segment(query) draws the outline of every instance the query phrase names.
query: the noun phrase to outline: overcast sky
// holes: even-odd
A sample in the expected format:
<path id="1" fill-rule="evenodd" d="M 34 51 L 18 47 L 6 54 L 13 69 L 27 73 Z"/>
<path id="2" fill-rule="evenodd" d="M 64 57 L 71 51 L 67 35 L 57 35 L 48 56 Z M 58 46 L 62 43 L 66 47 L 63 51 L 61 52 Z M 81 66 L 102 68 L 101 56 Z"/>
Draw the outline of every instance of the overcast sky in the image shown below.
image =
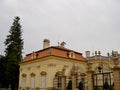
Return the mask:
<path id="1" fill-rule="evenodd" d="M 19 16 L 21 18 L 21 22 L 23 34 L 22 38 L 24 39 L 24 55 L 32 52 L 35 51 L 41 50 L 43 47 L 43 39 L 47 38 L 51 41 L 51 45 L 54 46 L 58 45 L 58 42 L 62 42 L 62 41 L 66 42 L 66 47 L 75 51 L 83 53 L 88 50 L 94 53 L 94 51 L 101 51 L 104 55 L 113 50 L 118 51 L 120 51 L 120 0 L 0 0 L 0 54 L 4 55 L 5 45 L 4 47 L 4 42 L 6 38 L 6 37 L 9 33 L 8 32 L 15 16 Z"/>

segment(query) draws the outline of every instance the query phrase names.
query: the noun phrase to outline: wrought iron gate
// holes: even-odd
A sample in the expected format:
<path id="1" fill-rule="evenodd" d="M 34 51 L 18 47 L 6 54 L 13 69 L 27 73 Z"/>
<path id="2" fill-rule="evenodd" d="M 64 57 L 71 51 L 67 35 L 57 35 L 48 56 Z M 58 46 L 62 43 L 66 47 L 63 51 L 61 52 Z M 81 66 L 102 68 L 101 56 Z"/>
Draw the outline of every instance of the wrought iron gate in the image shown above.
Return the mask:
<path id="1" fill-rule="evenodd" d="M 108 72 L 104 73 L 99 73 L 93 74 L 93 89 L 96 90 L 113 90 L 114 83 L 113 82 L 112 76 L 112 72 Z"/>

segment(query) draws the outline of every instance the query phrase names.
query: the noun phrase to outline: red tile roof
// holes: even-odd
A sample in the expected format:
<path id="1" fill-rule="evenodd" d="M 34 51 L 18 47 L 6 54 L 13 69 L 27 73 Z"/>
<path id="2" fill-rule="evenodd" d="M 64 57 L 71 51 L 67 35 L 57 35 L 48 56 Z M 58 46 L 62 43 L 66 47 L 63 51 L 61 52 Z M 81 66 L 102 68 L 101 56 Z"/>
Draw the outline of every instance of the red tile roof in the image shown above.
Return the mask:
<path id="1" fill-rule="evenodd" d="M 82 61 L 86 61 L 84 57 L 83 58 L 82 53 L 77 52 L 63 47 L 59 46 L 53 46 L 46 48 L 35 52 L 33 53 L 27 54 L 25 58 L 23 59 L 23 63 L 25 61 L 29 61 L 38 59 L 39 57 L 39 59 L 43 57 L 51 56 L 55 56 L 65 58 L 70 58 L 69 55 L 70 52 L 74 52 L 75 56 L 76 57 L 72 59 L 74 59 Z M 33 56 L 34 58 L 35 59 L 32 58 Z"/>

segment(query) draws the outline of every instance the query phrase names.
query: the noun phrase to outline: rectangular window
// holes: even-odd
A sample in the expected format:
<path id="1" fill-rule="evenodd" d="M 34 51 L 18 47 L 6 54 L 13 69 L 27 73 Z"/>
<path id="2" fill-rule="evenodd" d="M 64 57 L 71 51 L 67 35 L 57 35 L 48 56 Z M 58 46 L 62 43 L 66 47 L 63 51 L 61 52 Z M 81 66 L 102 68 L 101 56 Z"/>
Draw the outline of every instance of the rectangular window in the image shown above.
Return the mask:
<path id="1" fill-rule="evenodd" d="M 35 87 L 35 77 L 33 75 L 31 78 L 31 88 L 34 89 Z"/>
<path id="2" fill-rule="evenodd" d="M 58 89 L 61 89 L 62 87 L 62 80 L 60 76 L 58 78 Z"/>
<path id="3" fill-rule="evenodd" d="M 22 80 L 22 88 L 25 89 L 26 87 L 26 77 L 23 77 Z"/>
<path id="4" fill-rule="evenodd" d="M 42 75 L 41 80 L 41 88 L 46 88 L 46 75 Z"/>

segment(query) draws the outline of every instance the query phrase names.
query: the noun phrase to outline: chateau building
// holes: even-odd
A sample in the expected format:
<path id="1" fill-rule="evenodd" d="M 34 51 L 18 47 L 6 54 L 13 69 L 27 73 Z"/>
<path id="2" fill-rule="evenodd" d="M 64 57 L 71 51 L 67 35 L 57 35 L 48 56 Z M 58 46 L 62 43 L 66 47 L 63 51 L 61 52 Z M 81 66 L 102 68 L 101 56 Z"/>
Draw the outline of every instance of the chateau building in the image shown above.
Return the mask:
<path id="1" fill-rule="evenodd" d="M 60 45 L 56 46 L 50 46 L 50 41 L 47 39 L 46 38 L 43 42 L 43 49 L 38 51 L 36 51 L 26 55 L 23 60 L 19 63 L 20 67 L 19 84 L 19 89 L 22 90 L 49 90 L 56 89 L 63 90 L 63 84 L 65 88 L 68 88 L 71 80 L 73 83 L 72 78 L 73 80 L 72 73 L 74 72 L 76 76 L 74 79 L 76 83 L 74 88 L 79 87 L 80 82 L 84 83 L 83 84 L 83 88 L 84 90 L 88 90 L 88 79 L 87 72 L 90 68 L 93 72 L 94 70 L 95 79 L 93 76 L 94 80 L 94 85 L 102 86 L 105 81 L 100 80 L 101 78 L 101 76 L 100 75 L 97 79 L 97 73 L 104 72 L 109 73 L 111 74 L 106 74 L 105 79 L 106 81 L 110 76 L 110 78 L 108 81 L 108 83 L 112 85 L 113 83 L 113 76 L 112 74 L 113 62 L 110 56 L 111 55 L 105 56 L 101 56 L 100 52 L 95 52 L 95 55 L 91 56 L 89 51 L 86 52 L 86 57 L 83 57 L 82 53 L 74 51 L 74 50 L 67 49 L 65 46 L 65 42 L 62 42 Z M 99 82 L 95 81 L 99 78 Z M 64 78 L 64 82 L 63 80 L 62 78 Z M 100 84 L 97 84 L 98 83 Z"/>

